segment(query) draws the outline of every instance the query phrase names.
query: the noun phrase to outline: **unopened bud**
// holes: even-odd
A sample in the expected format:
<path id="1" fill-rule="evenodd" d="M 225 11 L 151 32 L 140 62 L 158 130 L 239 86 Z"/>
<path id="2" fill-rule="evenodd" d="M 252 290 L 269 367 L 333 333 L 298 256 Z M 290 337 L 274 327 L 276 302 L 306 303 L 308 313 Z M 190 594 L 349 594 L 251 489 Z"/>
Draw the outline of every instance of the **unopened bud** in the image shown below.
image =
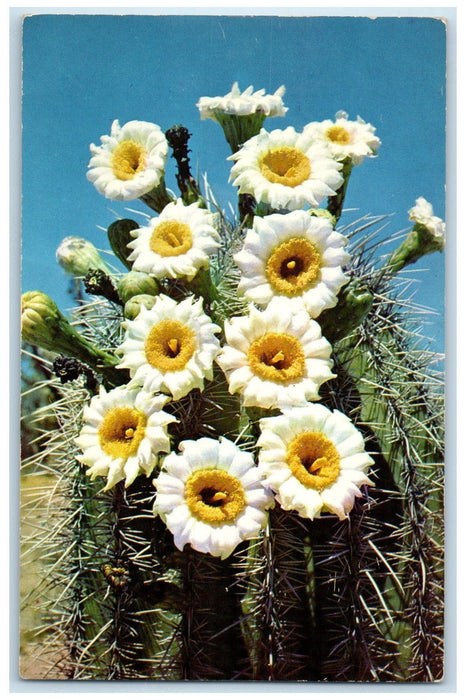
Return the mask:
<path id="1" fill-rule="evenodd" d="M 153 307 L 155 303 L 156 297 L 151 295 L 145 294 L 141 294 L 131 297 L 126 303 L 124 309 L 124 314 L 126 319 L 130 320 L 134 320 L 140 312 L 142 307 L 149 309 Z"/>
<path id="2" fill-rule="evenodd" d="M 124 305 L 133 297 L 139 295 L 147 295 L 154 296 L 158 294 L 159 286 L 155 278 L 143 272 L 135 271 L 131 271 L 123 276 L 119 281 L 117 286 L 118 294 Z"/>
<path id="3" fill-rule="evenodd" d="M 23 294 L 21 300 L 21 334 L 24 341 L 34 345 L 38 345 L 49 350 L 54 350 L 55 344 L 55 337 L 60 331 L 61 324 L 66 321 L 56 305 L 47 295 L 39 291 L 31 291 Z"/>
<path id="4" fill-rule="evenodd" d="M 93 244 L 85 239 L 73 236 L 67 236 L 61 243 L 56 251 L 56 257 L 57 261 L 63 268 L 67 272 L 76 276 L 85 276 L 90 268 L 99 269 L 107 273 L 111 272 Z"/>

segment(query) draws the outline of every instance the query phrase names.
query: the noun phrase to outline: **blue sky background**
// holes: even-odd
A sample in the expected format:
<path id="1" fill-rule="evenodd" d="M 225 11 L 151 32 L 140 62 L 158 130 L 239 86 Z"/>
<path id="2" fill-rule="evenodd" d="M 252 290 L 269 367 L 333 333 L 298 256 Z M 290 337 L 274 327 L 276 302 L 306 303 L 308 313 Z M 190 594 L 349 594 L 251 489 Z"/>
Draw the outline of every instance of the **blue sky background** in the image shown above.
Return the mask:
<path id="1" fill-rule="evenodd" d="M 75 235 L 90 239 L 98 248 L 109 249 L 106 234 L 97 227 L 106 227 L 119 215 L 138 219 L 126 207 L 146 210 L 141 202 L 116 203 L 102 197 L 86 179 L 90 142 L 99 143 L 101 134 L 109 133 L 111 122 L 138 119 L 158 123 L 163 130 L 182 122 L 192 134 L 190 143 L 193 169 L 208 173 L 209 181 L 223 207 L 236 202 L 236 192 L 228 182 L 230 164 L 225 160 L 230 152 L 220 127 L 211 120 L 201 121 L 195 104 L 201 96 L 224 95 L 237 80 L 242 90 L 251 84 L 272 93 L 281 84 L 286 85 L 285 104 L 289 109 L 286 117 L 265 120 L 266 129 L 294 126 L 299 131 L 307 122 L 332 118 L 340 108 L 373 124 L 382 143 L 378 158 L 368 160 L 354 169 L 344 206 L 358 210 L 345 213 L 342 225 L 365 213 L 393 214 L 387 234 L 409 227 L 407 211 L 421 195 L 433 204 L 435 214 L 445 219 L 445 26 L 442 21 L 424 17 L 346 17 L 74 15 L 35 15 L 25 19 L 23 31 L 22 290 L 40 289 L 53 297 L 64 311 L 71 306 L 67 276 L 55 261 L 55 251 L 64 236 Z M 423 259 L 407 274 L 422 281 L 414 301 L 434 308 L 437 314 L 427 332 L 434 340 L 434 349 L 443 352 L 444 278 L 444 256 L 436 253 Z M 174 188 L 174 160 L 168 162 L 167 184 Z"/>

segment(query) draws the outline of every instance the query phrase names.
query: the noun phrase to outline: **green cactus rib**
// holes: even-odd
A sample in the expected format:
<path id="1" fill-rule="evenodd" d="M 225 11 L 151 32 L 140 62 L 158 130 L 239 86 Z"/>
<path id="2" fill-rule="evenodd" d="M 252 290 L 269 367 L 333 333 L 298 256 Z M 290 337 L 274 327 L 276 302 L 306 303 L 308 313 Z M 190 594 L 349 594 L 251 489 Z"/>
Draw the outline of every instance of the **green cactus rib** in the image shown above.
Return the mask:
<path id="1" fill-rule="evenodd" d="M 442 584 L 442 574 L 439 570 L 442 504 L 440 483 L 441 441 L 437 427 L 439 414 L 429 405 L 428 385 L 420 364 L 412 361 L 413 351 L 398 331 L 393 321 L 393 309 L 384 309 L 379 304 L 376 315 L 369 315 L 359 332 L 337 346 L 336 354 L 359 388 L 361 399 L 361 423 L 370 427 L 377 439 L 400 495 L 404 512 L 404 526 L 398 531 L 398 541 L 401 546 L 398 563 L 395 568 L 397 577 L 403 582 L 403 593 L 393 585 L 393 576 L 388 577 L 385 592 L 394 623 L 382 623 L 388 640 L 397 644 L 397 662 L 399 667 L 394 672 L 397 678 L 428 681 L 441 677 L 442 653 L 438 646 L 438 634 L 442 618 L 442 602 L 437 590 Z M 423 612 L 427 609 L 432 610 L 433 599 L 437 604 L 437 610 L 427 617 Z M 411 638 L 410 653 L 406 654 L 406 638 Z"/>

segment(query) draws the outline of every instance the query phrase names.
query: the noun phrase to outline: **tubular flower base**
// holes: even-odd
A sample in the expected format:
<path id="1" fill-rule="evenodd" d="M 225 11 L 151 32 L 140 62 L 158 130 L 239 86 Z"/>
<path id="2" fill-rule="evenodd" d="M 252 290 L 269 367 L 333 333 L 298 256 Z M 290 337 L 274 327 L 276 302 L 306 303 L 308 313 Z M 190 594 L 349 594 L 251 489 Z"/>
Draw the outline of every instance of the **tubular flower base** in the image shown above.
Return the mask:
<path id="1" fill-rule="evenodd" d="M 439 359 L 419 341 L 420 319 L 412 302 L 412 282 L 396 273 L 423 256 L 444 249 L 445 225 L 422 196 L 407 214 L 413 226 L 400 244 L 398 232 L 384 238 L 388 217 L 359 215 L 353 225 L 339 225 L 350 178 L 358 177 L 357 163 L 369 166 L 380 144 L 373 126 L 338 113 L 335 121 L 309 122 L 300 134 L 292 126 L 270 132 L 261 127 L 267 117 L 284 116 L 283 86 L 271 95 L 235 84 L 225 97 L 199 98 L 200 116 L 219 123 L 232 148 L 231 180 L 238 191 L 238 210 L 227 217 L 206 178 L 194 180 L 189 166 L 189 130 L 173 118 L 171 129 L 144 122 L 113 123 L 111 131 L 93 151 L 88 176 L 103 196 L 124 201 L 137 198 L 148 211 L 129 210 L 140 220 L 117 218 L 103 228 L 114 255 L 107 268 L 92 245 L 69 237 L 57 252 L 59 265 L 85 282 L 75 281 L 79 302 L 68 320 L 44 292 L 26 292 L 22 298 L 22 330 L 25 356 L 23 439 L 24 479 L 34 481 L 25 499 L 24 562 L 37 562 L 37 578 L 25 568 L 24 639 L 28 649 L 34 629 L 34 658 L 47 665 L 44 677 L 64 680 L 392 682 L 434 682 L 443 678 L 443 377 L 431 368 Z M 178 192 L 165 190 L 165 168 L 172 167 Z"/>

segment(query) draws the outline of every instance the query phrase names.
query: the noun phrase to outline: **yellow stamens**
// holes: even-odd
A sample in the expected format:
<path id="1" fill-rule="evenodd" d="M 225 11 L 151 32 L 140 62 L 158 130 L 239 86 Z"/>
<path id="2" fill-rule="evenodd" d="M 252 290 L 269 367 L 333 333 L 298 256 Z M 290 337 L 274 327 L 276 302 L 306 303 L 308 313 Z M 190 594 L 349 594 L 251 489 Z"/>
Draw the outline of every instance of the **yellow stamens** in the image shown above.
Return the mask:
<path id="1" fill-rule="evenodd" d="M 185 489 L 185 496 L 186 502 L 192 514 L 198 519 L 211 525 L 220 525 L 226 523 L 233 522 L 245 508 L 246 502 L 244 488 L 239 480 L 224 470 L 204 468 L 194 471 L 187 479 Z"/>
<path id="2" fill-rule="evenodd" d="M 157 224 L 153 230 L 150 240 L 150 247 L 153 252 L 163 257 L 168 257 L 182 255 L 192 248 L 192 242 L 193 242 L 191 229 L 188 224 L 174 220 L 163 220 Z"/>
<path id="3" fill-rule="evenodd" d="M 269 332 L 254 341 L 249 348 L 247 358 L 251 371 L 264 380 L 286 384 L 294 382 L 303 378 L 305 371 L 305 358 L 302 346 L 297 338 L 289 334 Z"/>
<path id="4" fill-rule="evenodd" d="M 326 130 L 326 137 L 331 141 L 343 145 L 350 143 L 351 139 L 351 135 L 343 126 L 339 125 L 333 125 Z"/>
<path id="5" fill-rule="evenodd" d="M 299 149 L 288 146 L 281 146 L 269 150 L 259 159 L 259 168 L 263 176 L 270 182 L 284 185 L 290 187 L 295 187 L 310 178 L 311 170 L 309 158 Z"/>
<path id="6" fill-rule="evenodd" d="M 293 439 L 287 449 L 286 461 L 292 473 L 304 486 L 320 491 L 332 485 L 337 479 L 340 473 L 340 456 L 334 444 L 322 432 L 303 432 Z"/>
<path id="7" fill-rule="evenodd" d="M 284 361 L 285 357 L 284 353 L 280 350 L 280 351 L 276 353 L 272 359 L 270 360 L 270 364 L 274 365 Z"/>
<path id="8" fill-rule="evenodd" d="M 147 419 L 145 414 L 134 408 L 130 407 L 115 407 L 108 411 L 105 415 L 100 425 L 98 433 L 101 449 L 113 457 L 126 459 L 136 453 L 145 434 L 145 430 Z"/>
<path id="9" fill-rule="evenodd" d="M 316 246 L 305 238 L 292 237 L 275 247 L 266 262 L 265 273 L 272 288 L 275 293 L 290 297 L 297 296 L 313 286 L 320 280 L 321 270 L 321 256 Z"/>
<path id="10" fill-rule="evenodd" d="M 124 140 L 117 145 L 112 154 L 111 165 L 113 173 L 117 179 L 124 180 L 129 180 L 134 178 L 136 174 L 145 169 L 146 165 L 146 151 L 141 145 L 132 140 Z"/>
<path id="11" fill-rule="evenodd" d="M 174 355 L 178 354 L 179 346 L 179 342 L 177 338 L 172 338 L 167 342 L 168 347 L 173 354 Z"/>
<path id="12" fill-rule="evenodd" d="M 184 369 L 187 363 L 193 355 L 197 347 L 195 334 L 193 330 L 181 322 L 173 320 L 163 320 L 152 327 L 147 336 L 144 347 L 146 358 L 149 364 L 162 372 L 177 371 Z"/>
<path id="13" fill-rule="evenodd" d="M 219 491 L 217 492 L 211 496 L 210 500 L 215 503 L 226 499 L 227 497 L 227 493 L 225 492 Z"/>

